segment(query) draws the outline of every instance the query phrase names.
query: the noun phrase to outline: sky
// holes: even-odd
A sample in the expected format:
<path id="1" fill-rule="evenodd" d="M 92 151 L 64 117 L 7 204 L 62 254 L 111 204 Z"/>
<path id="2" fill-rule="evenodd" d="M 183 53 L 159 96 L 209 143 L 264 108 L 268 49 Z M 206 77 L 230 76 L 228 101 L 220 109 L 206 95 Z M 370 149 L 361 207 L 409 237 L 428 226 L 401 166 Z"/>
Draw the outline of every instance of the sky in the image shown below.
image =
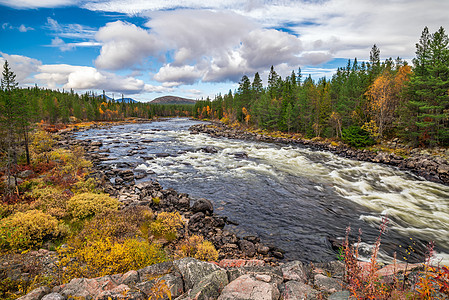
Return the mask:
<path id="1" fill-rule="evenodd" d="M 301 67 L 303 77 L 310 75 L 315 79 L 325 76 L 329 79 L 338 67 L 346 66 L 348 59 L 368 60 L 373 43 L 381 49 L 381 60 L 399 57 L 410 61 L 414 56 L 415 46 L 425 25 L 434 33 L 441 25 L 449 31 L 449 0 L 250 0 L 246 1 L 236 0 L 206 1 L 192 0 L 0 0 L 0 64 L 7 60 L 20 85 L 65 90 L 72 89 L 80 93 L 91 91 L 101 94 L 104 89 L 107 95 L 115 98 L 128 97 L 145 102 L 161 96 L 172 95 L 194 99 L 206 98 L 236 90 L 243 75 L 247 75 L 251 80 L 258 71 L 265 83 L 271 66 L 284 78 Z"/>

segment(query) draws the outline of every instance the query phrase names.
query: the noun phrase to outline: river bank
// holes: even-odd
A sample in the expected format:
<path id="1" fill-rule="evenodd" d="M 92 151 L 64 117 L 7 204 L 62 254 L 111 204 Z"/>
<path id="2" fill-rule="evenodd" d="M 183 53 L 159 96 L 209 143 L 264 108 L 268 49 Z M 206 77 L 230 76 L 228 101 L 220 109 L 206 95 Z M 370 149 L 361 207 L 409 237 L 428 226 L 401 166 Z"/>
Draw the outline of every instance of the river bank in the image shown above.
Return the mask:
<path id="1" fill-rule="evenodd" d="M 432 155 L 424 149 L 410 149 L 408 156 L 401 156 L 391 151 L 373 151 L 356 149 L 340 143 L 335 143 L 319 140 L 288 137 L 275 137 L 265 134 L 252 132 L 238 128 L 232 128 L 220 122 L 214 122 L 213 125 L 203 124 L 195 125 L 190 128 L 192 134 L 205 133 L 215 137 L 224 137 L 232 139 L 237 139 L 284 144 L 290 144 L 308 147 L 314 150 L 329 151 L 341 157 L 364 161 L 389 165 L 403 170 L 407 170 L 430 181 L 449 185 L 449 162 L 447 154 L 443 155 Z M 396 142 L 390 142 L 389 145 L 394 147 L 399 146 Z"/>

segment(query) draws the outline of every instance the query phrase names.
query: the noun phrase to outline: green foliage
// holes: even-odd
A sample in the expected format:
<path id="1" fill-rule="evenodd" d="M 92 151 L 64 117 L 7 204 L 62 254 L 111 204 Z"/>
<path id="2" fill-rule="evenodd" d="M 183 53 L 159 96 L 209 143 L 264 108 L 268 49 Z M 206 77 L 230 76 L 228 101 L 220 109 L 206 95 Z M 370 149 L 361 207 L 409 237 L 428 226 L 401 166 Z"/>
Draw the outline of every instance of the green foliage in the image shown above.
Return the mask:
<path id="1" fill-rule="evenodd" d="M 46 241 L 58 236 L 60 232 L 57 219 L 48 214 L 38 210 L 30 210 L 26 212 L 18 212 L 4 219 L 0 220 L 0 244 L 2 248 L 11 249 L 26 249 L 39 247 Z"/>
<path id="2" fill-rule="evenodd" d="M 352 146 L 359 148 L 368 146 L 376 144 L 375 143 L 375 141 L 371 137 L 369 132 L 363 129 L 358 126 L 351 126 L 342 130 L 342 140 L 346 143 Z"/>
<path id="3" fill-rule="evenodd" d="M 92 216 L 106 212 L 110 210 L 117 210 L 120 204 L 117 199 L 112 198 L 105 194 L 88 193 L 82 193 L 74 196 L 67 201 L 67 207 L 68 211 L 73 218 L 81 220 Z"/>

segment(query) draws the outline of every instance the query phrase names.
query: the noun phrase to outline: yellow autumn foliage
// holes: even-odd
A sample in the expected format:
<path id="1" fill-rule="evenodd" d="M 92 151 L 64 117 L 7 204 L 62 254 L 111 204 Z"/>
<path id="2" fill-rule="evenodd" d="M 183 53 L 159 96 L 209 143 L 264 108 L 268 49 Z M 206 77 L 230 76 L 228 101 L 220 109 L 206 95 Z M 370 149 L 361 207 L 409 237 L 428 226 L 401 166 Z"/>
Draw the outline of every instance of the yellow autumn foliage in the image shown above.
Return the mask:
<path id="1" fill-rule="evenodd" d="M 48 214 L 38 210 L 30 210 L 25 212 L 18 212 L 4 219 L 0 220 L 0 247 L 6 249 L 26 249 L 40 247 L 44 242 L 53 238 L 59 235 L 58 222 L 56 218 Z"/>
<path id="2" fill-rule="evenodd" d="M 183 227 L 184 223 L 181 216 L 178 212 L 162 212 L 158 214 L 158 215 L 155 221 L 150 224 L 150 230 L 153 235 L 158 238 L 164 238 L 170 241 L 176 239 L 177 235 L 177 231 Z"/>
<path id="3" fill-rule="evenodd" d="M 103 213 L 110 210 L 117 210 L 120 204 L 118 200 L 110 197 L 106 194 L 99 194 L 87 192 L 76 195 L 67 201 L 67 208 L 72 217 L 76 219 L 84 219 L 93 215 Z"/>

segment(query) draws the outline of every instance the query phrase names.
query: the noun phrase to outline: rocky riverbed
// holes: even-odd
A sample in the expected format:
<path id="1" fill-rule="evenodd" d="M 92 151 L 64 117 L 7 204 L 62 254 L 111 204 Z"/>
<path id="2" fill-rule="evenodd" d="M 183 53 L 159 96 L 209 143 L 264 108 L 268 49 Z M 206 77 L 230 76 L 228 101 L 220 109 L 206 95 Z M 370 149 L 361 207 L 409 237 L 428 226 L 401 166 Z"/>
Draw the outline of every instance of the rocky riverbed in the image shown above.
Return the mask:
<path id="1" fill-rule="evenodd" d="M 283 138 L 250 132 L 236 128 L 232 128 L 220 122 L 215 122 L 212 126 L 207 124 L 200 124 L 192 126 L 190 130 L 192 134 L 205 133 L 215 137 L 224 137 L 232 139 L 237 139 L 276 143 L 300 145 L 308 147 L 315 150 L 329 151 L 342 157 L 363 161 L 386 164 L 405 170 L 408 170 L 430 181 L 449 185 L 449 164 L 447 151 L 441 151 L 436 155 L 432 155 L 427 150 L 412 149 L 409 156 L 405 157 L 392 153 L 384 151 L 374 152 L 364 149 L 364 150 L 355 149 L 343 144 L 339 145 L 334 145 L 328 142 L 317 140 L 313 140 L 298 138 Z M 392 147 L 396 147 L 399 145 L 396 141 L 388 144 Z"/>

